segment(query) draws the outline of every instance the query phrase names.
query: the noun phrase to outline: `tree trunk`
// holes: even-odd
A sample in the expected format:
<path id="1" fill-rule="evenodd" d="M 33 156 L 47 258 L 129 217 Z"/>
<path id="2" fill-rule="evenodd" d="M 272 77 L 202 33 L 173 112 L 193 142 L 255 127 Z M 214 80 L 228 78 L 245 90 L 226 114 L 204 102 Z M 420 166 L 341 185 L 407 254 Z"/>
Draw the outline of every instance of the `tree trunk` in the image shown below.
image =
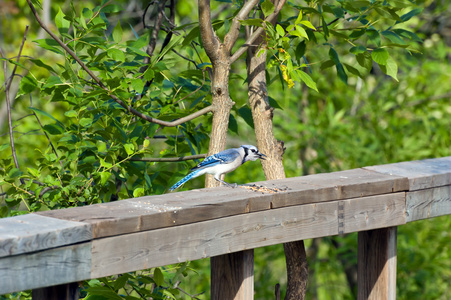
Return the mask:
<path id="1" fill-rule="evenodd" d="M 267 180 L 278 179 L 285 178 L 283 163 L 284 143 L 275 139 L 273 131 L 273 109 L 269 104 L 265 71 L 266 67 L 266 51 L 257 56 L 261 43 L 264 39 L 260 38 L 254 42 L 253 47 L 248 48 L 247 66 L 249 91 L 248 89 L 249 102 L 252 112 L 258 149 L 263 153 L 267 155 L 268 159 L 262 162 L 264 172 Z M 285 299 L 304 299 L 306 291 L 308 279 L 308 267 L 305 250 L 304 241 L 297 241 L 284 244 L 286 259 L 288 284 Z"/>

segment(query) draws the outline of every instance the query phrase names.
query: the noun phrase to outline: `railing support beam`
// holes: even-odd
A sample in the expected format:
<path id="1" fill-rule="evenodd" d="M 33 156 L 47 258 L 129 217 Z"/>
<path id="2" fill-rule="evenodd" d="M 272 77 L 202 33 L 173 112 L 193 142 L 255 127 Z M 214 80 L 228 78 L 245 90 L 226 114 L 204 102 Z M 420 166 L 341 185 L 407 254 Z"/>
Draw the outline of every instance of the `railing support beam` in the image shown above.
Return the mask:
<path id="1" fill-rule="evenodd" d="M 381 299 L 396 300 L 396 275 L 397 253 L 397 227 L 390 227 L 373 230 L 358 232 L 358 300 L 371 299 Z"/>
<path id="2" fill-rule="evenodd" d="M 254 249 L 242 251 L 218 256 L 216 256 L 211 258 L 211 299 L 216 300 L 251 300 L 254 296 Z"/>

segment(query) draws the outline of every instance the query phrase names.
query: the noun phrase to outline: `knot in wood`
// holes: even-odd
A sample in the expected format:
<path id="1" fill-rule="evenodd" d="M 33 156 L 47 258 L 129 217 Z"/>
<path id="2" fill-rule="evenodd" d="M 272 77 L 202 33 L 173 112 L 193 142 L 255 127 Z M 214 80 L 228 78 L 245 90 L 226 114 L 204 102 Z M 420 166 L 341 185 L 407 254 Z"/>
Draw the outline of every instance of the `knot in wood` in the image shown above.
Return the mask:
<path id="1" fill-rule="evenodd" d="M 218 87 L 218 88 L 215 89 L 215 94 L 219 96 L 222 95 L 222 89 Z"/>

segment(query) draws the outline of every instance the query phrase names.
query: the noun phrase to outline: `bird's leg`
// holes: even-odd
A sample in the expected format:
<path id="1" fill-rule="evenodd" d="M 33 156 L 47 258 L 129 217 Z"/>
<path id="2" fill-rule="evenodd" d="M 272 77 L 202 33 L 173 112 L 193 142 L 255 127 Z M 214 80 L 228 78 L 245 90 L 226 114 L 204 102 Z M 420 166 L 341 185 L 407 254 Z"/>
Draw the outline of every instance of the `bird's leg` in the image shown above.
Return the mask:
<path id="1" fill-rule="evenodd" d="M 235 183 L 231 184 L 224 181 L 220 179 L 216 178 L 215 179 L 220 182 L 224 185 L 229 187 L 236 188 L 238 185 Z"/>

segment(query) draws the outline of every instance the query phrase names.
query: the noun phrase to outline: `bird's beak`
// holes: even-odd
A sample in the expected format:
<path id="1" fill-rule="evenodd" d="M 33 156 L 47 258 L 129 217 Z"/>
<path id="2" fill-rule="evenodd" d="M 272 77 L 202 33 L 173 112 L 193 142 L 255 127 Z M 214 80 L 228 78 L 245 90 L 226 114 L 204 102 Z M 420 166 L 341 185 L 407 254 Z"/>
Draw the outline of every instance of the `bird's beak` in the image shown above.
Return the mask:
<path id="1" fill-rule="evenodd" d="M 259 153 L 259 158 L 263 160 L 266 160 L 265 156 L 266 157 L 268 157 L 264 154 L 262 153 Z"/>

